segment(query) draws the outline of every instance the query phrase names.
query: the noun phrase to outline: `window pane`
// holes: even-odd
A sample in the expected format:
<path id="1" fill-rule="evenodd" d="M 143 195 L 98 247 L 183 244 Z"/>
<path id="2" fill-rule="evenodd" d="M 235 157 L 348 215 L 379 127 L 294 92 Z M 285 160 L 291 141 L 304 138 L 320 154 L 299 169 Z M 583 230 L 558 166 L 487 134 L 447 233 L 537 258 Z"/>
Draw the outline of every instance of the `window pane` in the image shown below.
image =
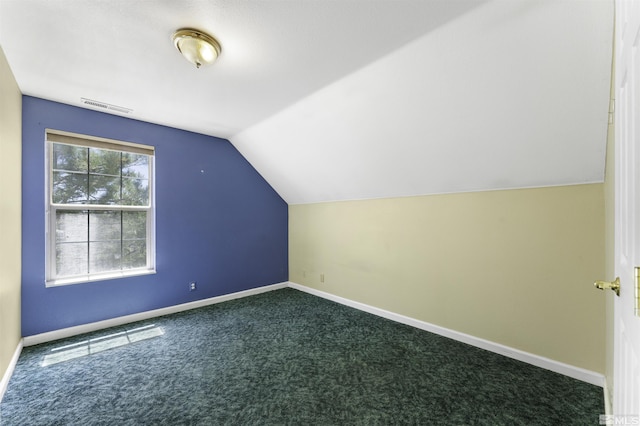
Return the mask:
<path id="1" fill-rule="evenodd" d="M 91 242 L 89 249 L 89 269 L 90 273 L 94 273 L 110 271 L 117 271 L 121 269 L 121 245 L 120 240 L 116 242 Z"/>
<path id="2" fill-rule="evenodd" d="M 149 197 L 149 188 L 147 179 L 123 178 L 122 183 L 123 187 L 122 196 L 122 204 L 127 205 L 144 206 L 148 205 Z"/>
<path id="3" fill-rule="evenodd" d="M 102 204 L 107 205 L 120 204 L 121 190 L 120 185 L 121 181 L 120 177 L 116 177 L 97 175 L 89 175 L 89 202 L 92 204 Z"/>
<path id="4" fill-rule="evenodd" d="M 88 272 L 88 243 L 84 242 L 85 243 L 66 243 L 56 244 L 56 272 L 58 276 L 67 276 L 87 274 Z"/>
<path id="5" fill-rule="evenodd" d="M 87 164 L 87 159 L 88 149 L 83 147 L 53 143 L 53 169 L 58 170 L 75 171 L 87 173 L 88 169 Z"/>
<path id="6" fill-rule="evenodd" d="M 59 172 L 54 171 L 52 175 L 53 193 L 53 203 L 60 204 L 79 204 L 86 203 L 88 196 L 87 192 L 88 188 L 88 175 L 86 174 Z"/>
<path id="7" fill-rule="evenodd" d="M 126 212 L 126 211 L 122 213 L 122 237 L 124 240 L 141 239 L 146 240 L 147 232 L 146 233 L 147 219 L 147 212 L 142 211 Z"/>
<path id="8" fill-rule="evenodd" d="M 88 273 L 88 211 L 70 211 L 56 210 L 56 273 L 61 276 L 78 275 Z"/>
<path id="9" fill-rule="evenodd" d="M 120 241 L 121 235 L 121 211 L 91 211 L 89 219 L 89 239 L 91 242 L 100 241 Z"/>
<path id="10" fill-rule="evenodd" d="M 123 241 L 123 257 L 122 268 L 125 269 L 141 268 L 146 266 L 147 257 L 146 250 L 146 241 L 142 240 L 142 241 L 136 240 L 138 241 Z"/>
<path id="11" fill-rule="evenodd" d="M 149 157 L 145 155 L 130 153 L 122 153 L 122 176 L 133 177 L 138 178 L 149 179 Z"/>
<path id="12" fill-rule="evenodd" d="M 121 166 L 121 153 L 116 151 L 107 150 L 95 148 L 89 148 L 89 169 L 91 174 L 101 174 L 115 176 L 120 176 Z"/>
<path id="13" fill-rule="evenodd" d="M 74 211 L 56 210 L 56 228 L 55 232 L 56 244 L 74 242 L 88 242 L 88 211 Z"/>

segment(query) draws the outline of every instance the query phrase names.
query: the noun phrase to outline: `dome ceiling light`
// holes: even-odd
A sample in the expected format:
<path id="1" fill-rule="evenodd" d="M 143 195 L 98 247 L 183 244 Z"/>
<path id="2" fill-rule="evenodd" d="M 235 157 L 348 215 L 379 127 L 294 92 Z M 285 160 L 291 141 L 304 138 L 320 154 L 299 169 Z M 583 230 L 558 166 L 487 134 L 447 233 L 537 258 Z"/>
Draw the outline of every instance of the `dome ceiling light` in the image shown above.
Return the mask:
<path id="1" fill-rule="evenodd" d="M 178 50 L 188 61 L 192 63 L 198 68 L 204 65 L 213 63 L 221 53 L 221 47 L 218 41 L 210 35 L 195 29 L 187 28 L 176 30 L 172 37 L 174 44 Z"/>

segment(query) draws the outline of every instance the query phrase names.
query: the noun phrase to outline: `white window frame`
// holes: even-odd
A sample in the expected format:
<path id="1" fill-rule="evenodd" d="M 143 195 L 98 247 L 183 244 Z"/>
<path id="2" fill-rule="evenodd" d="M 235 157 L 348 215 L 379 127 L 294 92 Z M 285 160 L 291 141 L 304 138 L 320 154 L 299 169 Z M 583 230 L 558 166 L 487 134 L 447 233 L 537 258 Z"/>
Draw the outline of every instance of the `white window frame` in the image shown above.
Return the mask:
<path id="1" fill-rule="evenodd" d="M 155 273 L 155 175 L 154 170 L 155 150 L 153 146 L 139 144 L 78 134 L 50 129 L 46 129 L 46 137 L 45 141 L 46 151 L 45 181 L 46 189 L 46 224 L 45 228 L 46 250 L 46 280 L 45 285 L 49 287 L 128 277 Z M 78 275 L 57 277 L 56 272 L 56 210 L 99 211 L 147 211 L 146 238 L 146 250 L 147 258 L 145 267 L 132 269 L 93 273 Z M 149 200 L 146 206 L 107 205 L 91 204 L 59 204 L 53 203 L 53 143 L 71 145 L 89 148 L 97 148 L 123 152 L 144 154 L 149 156 Z"/>

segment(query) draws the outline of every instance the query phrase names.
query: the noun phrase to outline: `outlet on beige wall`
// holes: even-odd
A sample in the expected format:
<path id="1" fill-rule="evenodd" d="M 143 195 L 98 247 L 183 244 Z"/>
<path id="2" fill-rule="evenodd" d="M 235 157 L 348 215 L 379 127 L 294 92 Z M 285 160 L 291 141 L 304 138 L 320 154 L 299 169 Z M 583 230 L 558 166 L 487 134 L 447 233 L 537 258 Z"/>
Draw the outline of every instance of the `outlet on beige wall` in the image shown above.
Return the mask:
<path id="1" fill-rule="evenodd" d="M 604 323 L 605 297 L 593 288 L 593 281 L 604 275 L 604 193 L 602 184 L 559 187 L 297 205 L 289 207 L 289 268 L 291 281 L 376 307 L 599 373 L 604 373 Z M 320 284 L 312 271 L 317 271 L 332 278 Z"/>

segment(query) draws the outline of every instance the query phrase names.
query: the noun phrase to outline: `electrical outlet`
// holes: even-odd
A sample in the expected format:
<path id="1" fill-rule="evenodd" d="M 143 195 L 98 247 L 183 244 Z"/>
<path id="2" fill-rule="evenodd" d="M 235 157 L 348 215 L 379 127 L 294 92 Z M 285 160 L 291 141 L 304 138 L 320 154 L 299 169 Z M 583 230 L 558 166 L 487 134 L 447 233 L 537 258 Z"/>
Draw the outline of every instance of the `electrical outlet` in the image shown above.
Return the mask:
<path id="1" fill-rule="evenodd" d="M 324 283 L 324 278 L 325 280 L 324 274 L 320 274 L 320 282 L 323 283 Z"/>
<path id="2" fill-rule="evenodd" d="M 194 281 L 192 282 L 190 282 L 189 286 L 189 290 L 191 291 L 195 291 L 197 287 L 196 286 L 196 282 Z"/>

